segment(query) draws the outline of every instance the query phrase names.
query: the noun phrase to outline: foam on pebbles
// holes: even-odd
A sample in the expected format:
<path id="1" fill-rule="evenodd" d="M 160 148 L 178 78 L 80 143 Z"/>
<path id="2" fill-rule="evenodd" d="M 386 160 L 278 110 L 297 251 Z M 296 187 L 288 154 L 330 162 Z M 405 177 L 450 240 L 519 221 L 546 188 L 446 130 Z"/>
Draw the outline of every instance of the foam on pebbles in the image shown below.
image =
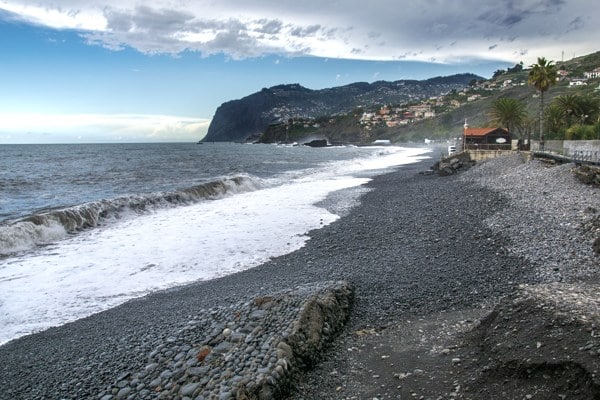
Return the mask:
<path id="1" fill-rule="evenodd" d="M 294 374 L 314 363 L 323 347 L 342 326 L 348 315 L 353 294 L 352 288 L 348 283 L 340 281 L 304 285 L 270 296 L 256 298 L 249 302 L 203 310 L 183 328 L 159 345 L 147 355 L 147 365 L 140 370 L 120 373 L 113 383 L 97 394 L 100 400 L 139 399 L 244 399 L 268 399 L 286 391 L 294 378 Z"/>

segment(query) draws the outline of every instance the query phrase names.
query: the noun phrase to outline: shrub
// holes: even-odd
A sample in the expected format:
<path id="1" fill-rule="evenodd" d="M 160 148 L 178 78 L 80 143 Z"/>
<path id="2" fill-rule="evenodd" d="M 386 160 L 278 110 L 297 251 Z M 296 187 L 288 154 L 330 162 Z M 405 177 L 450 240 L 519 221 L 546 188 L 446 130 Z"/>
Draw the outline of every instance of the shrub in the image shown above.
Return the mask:
<path id="1" fill-rule="evenodd" d="M 591 140 L 596 139 L 598 132 L 598 127 L 593 125 L 581 125 L 577 124 L 579 125 L 574 125 L 567 129 L 565 136 L 566 140 Z"/>

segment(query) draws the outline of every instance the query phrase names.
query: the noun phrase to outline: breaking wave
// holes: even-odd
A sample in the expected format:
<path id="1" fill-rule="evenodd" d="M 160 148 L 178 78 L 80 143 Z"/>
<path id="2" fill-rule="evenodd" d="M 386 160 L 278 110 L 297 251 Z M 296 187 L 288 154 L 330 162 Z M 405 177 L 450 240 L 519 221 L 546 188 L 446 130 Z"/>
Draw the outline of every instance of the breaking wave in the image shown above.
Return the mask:
<path id="1" fill-rule="evenodd" d="M 140 214 L 163 208 L 190 204 L 205 200 L 213 200 L 238 193 L 256 190 L 262 186 L 258 179 L 245 176 L 240 176 L 212 181 L 181 190 L 126 196 L 108 200 L 100 200 L 65 208 L 46 210 L 0 225 L 0 256 L 4 256 L 58 240 L 69 234 L 98 226 L 104 221 L 117 220 L 131 213 Z"/>

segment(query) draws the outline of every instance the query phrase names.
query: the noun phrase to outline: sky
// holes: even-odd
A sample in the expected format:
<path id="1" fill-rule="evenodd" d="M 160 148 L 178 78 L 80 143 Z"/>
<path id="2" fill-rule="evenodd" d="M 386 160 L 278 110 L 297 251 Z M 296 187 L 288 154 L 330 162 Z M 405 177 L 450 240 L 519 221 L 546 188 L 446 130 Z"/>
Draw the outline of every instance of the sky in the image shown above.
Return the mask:
<path id="1" fill-rule="evenodd" d="M 600 2 L 585 0 L 318 0 L 143 0 L 0 0 L 0 143 L 159 142 L 197 141 L 203 137 L 218 106 L 224 102 L 244 97 L 265 87 L 288 83 L 298 83 L 311 89 L 339 86 L 359 81 L 419 79 L 469 72 L 488 78 L 497 70 L 510 67 L 522 61 L 526 66 L 535 63 L 538 56 L 558 61 L 599 51 L 600 25 L 594 19 L 600 12 Z"/>

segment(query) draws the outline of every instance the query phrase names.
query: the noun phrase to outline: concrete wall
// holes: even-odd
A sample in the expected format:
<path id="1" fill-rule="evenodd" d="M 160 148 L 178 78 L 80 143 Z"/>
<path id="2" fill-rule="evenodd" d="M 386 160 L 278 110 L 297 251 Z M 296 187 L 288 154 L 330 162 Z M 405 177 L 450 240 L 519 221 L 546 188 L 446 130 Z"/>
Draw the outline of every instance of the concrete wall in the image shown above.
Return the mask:
<path id="1" fill-rule="evenodd" d="M 481 161 L 485 160 L 509 155 L 514 154 L 512 150 L 467 150 L 472 160 L 477 161 Z"/>
<path id="2" fill-rule="evenodd" d="M 573 159 L 577 161 L 583 161 L 600 162 L 600 140 L 550 140 L 545 142 L 544 151 L 557 153 Z M 539 144 L 539 141 L 532 141 L 532 151 L 541 151 Z"/>

